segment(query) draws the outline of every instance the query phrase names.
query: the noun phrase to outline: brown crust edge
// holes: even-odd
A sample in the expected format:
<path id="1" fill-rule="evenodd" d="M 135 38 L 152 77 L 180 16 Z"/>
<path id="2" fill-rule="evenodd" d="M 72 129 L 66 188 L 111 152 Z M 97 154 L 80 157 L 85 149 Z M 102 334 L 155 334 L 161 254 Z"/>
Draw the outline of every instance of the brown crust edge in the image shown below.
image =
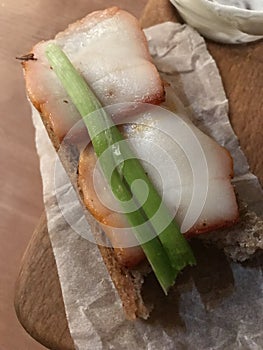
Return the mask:
<path id="1" fill-rule="evenodd" d="M 123 308 L 127 319 L 134 320 L 138 317 L 145 319 L 147 319 L 149 315 L 149 311 L 143 301 L 141 294 L 141 289 L 143 282 L 143 274 L 138 271 L 134 272 L 121 265 L 118 261 L 113 249 L 105 246 L 98 245 L 101 255 L 117 291 L 122 302 Z M 41 106 L 34 100 L 33 96 L 29 96 L 32 103 L 39 113 L 46 129 L 49 137 L 56 151 L 57 152 L 64 167 L 71 180 L 72 184 L 76 191 L 77 191 L 86 214 L 87 219 L 89 223 L 93 221 L 91 225 L 92 232 L 95 237 L 99 230 L 98 225 L 93 217 L 89 214 L 78 189 L 76 175 L 76 169 L 71 160 L 71 155 L 66 153 L 69 151 L 60 147 L 60 143 L 51 126 L 48 119 L 41 111 Z"/>

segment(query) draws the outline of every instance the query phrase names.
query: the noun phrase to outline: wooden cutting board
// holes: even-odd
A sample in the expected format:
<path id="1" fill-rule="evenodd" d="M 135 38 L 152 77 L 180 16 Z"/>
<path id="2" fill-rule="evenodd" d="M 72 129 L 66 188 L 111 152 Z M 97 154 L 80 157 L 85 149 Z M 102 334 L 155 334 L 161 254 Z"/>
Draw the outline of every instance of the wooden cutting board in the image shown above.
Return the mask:
<path id="1" fill-rule="evenodd" d="M 47 230 L 45 214 L 43 214 L 35 231 L 23 259 L 20 272 L 16 286 L 15 306 L 18 318 L 24 327 L 33 337 L 44 345 L 51 349 L 61 350 L 74 349 L 73 343 L 69 333 L 56 266 Z M 263 159 L 262 155 L 263 141 L 263 41 L 240 46 L 218 44 L 207 41 L 207 45 L 219 68 L 230 105 L 230 118 L 234 129 L 239 138 L 242 147 L 253 171 L 260 179 L 263 184 Z M 142 16 L 141 21 L 142 26 L 146 28 L 152 25 L 166 21 L 181 21 L 175 10 L 170 4 L 168 0 L 149 0 Z"/>

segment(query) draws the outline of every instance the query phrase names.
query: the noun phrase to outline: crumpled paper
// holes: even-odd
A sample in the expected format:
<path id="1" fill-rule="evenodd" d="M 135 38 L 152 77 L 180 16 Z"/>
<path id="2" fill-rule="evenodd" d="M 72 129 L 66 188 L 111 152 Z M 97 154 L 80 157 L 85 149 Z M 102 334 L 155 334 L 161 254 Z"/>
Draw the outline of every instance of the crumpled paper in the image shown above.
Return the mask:
<path id="1" fill-rule="evenodd" d="M 229 262 L 223 253 L 212 247 L 207 248 L 198 242 L 193 243 L 199 266 L 186 270 L 178 279 L 177 285 L 166 298 L 151 276 L 146 279 L 144 290 L 146 302 L 156 304 L 149 320 L 132 322 L 125 320 L 121 303 L 98 250 L 97 246 L 75 232 L 67 223 L 61 213 L 54 190 L 54 172 L 57 161 L 57 156 L 49 139 L 37 111 L 33 109 L 33 119 L 36 129 L 36 144 L 40 159 L 40 165 L 43 182 L 43 189 L 50 237 L 55 257 L 70 331 L 76 349 L 150 349 L 261 349 L 263 345 L 263 295 L 262 291 L 263 281 L 262 273 L 257 262 L 244 265 Z M 227 118 L 228 104 L 216 65 L 206 48 L 204 41 L 199 34 L 188 26 L 168 22 L 150 28 L 145 31 L 154 61 L 163 76 L 172 86 L 197 126 L 231 151 L 235 164 L 235 181 L 239 195 L 258 215 L 262 215 L 262 190 L 256 177 L 249 172 L 248 165 Z M 77 198 L 67 204 L 71 217 L 76 218 L 76 225 L 84 220 Z M 60 195 L 70 199 L 69 192 L 73 191 L 66 174 L 62 170 L 63 184 L 60 189 Z M 87 236 L 91 235 L 89 227 L 86 223 Z"/>

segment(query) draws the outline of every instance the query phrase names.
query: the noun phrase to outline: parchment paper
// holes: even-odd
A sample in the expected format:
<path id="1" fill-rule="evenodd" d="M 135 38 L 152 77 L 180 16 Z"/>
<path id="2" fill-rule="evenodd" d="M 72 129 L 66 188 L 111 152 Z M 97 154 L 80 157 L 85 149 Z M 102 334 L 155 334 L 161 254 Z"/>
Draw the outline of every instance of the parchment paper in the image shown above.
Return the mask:
<path id="1" fill-rule="evenodd" d="M 43 181 L 43 189 L 50 237 L 57 265 L 69 327 L 76 349 L 203 349 L 261 349 L 263 345 L 263 296 L 262 292 L 263 280 L 258 261 L 245 265 L 229 262 L 223 253 L 212 247 L 207 248 L 198 242 L 193 243 L 199 266 L 185 271 L 178 279 L 177 287 L 171 291 L 168 297 L 164 297 L 152 276 L 148 277 L 145 284 L 145 297 L 148 302 L 156 304 L 149 320 L 132 322 L 126 321 L 123 314 L 121 303 L 101 258 L 97 246 L 77 234 L 67 223 L 62 216 L 54 194 L 54 164 L 57 157 L 37 112 L 33 109 L 33 119 L 36 129 L 36 141 Z M 193 121 L 200 128 L 230 150 L 235 162 L 235 181 L 239 196 L 248 203 L 250 210 L 255 210 L 258 215 L 262 215 L 262 191 L 255 176 L 250 173 L 245 157 L 238 146 L 238 142 L 229 123 L 227 115 L 228 105 L 219 74 L 214 61 L 206 49 L 204 41 L 199 34 L 188 26 L 171 23 L 165 23 L 145 30 L 151 53 L 158 68 L 166 79 L 172 86 L 192 117 Z M 68 204 L 69 211 L 79 220 L 81 209 L 76 199 Z M 72 190 L 64 173 L 64 185 L 60 193 L 66 196 Z M 256 219 L 258 235 L 262 235 L 262 222 Z"/>

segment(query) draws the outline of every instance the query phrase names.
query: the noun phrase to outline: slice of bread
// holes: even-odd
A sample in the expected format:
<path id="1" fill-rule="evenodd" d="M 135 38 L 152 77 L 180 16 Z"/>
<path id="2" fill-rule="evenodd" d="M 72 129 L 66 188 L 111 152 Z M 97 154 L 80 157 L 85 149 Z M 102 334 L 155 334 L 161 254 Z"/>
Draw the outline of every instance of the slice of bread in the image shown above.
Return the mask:
<path id="1" fill-rule="evenodd" d="M 130 270 L 123 266 L 119 263 L 113 249 L 109 247 L 101 245 L 98 245 L 102 257 L 114 284 L 121 299 L 124 311 L 127 319 L 133 320 L 138 317 L 146 319 L 149 315 L 149 310 L 144 303 L 141 294 L 141 288 L 143 283 L 145 271 L 150 271 L 144 266 L 135 270 Z M 40 115 L 48 133 L 49 137 L 52 142 L 54 147 L 58 153 L 60 159 L 76 191 L 79 195 L 80 201 L 83 205 L 84 213 L 94 235 L 101 242 L 103 235 L 103 233 L 100 226 L 85 207 L 82 195 L 78 188 L 78 173 L 77 175 L 79 153 L 75 146 L 64 144 L 61 145 L 57 136 L 54 132 L 48 119 L 42 114 L 40 109 Z"/>

